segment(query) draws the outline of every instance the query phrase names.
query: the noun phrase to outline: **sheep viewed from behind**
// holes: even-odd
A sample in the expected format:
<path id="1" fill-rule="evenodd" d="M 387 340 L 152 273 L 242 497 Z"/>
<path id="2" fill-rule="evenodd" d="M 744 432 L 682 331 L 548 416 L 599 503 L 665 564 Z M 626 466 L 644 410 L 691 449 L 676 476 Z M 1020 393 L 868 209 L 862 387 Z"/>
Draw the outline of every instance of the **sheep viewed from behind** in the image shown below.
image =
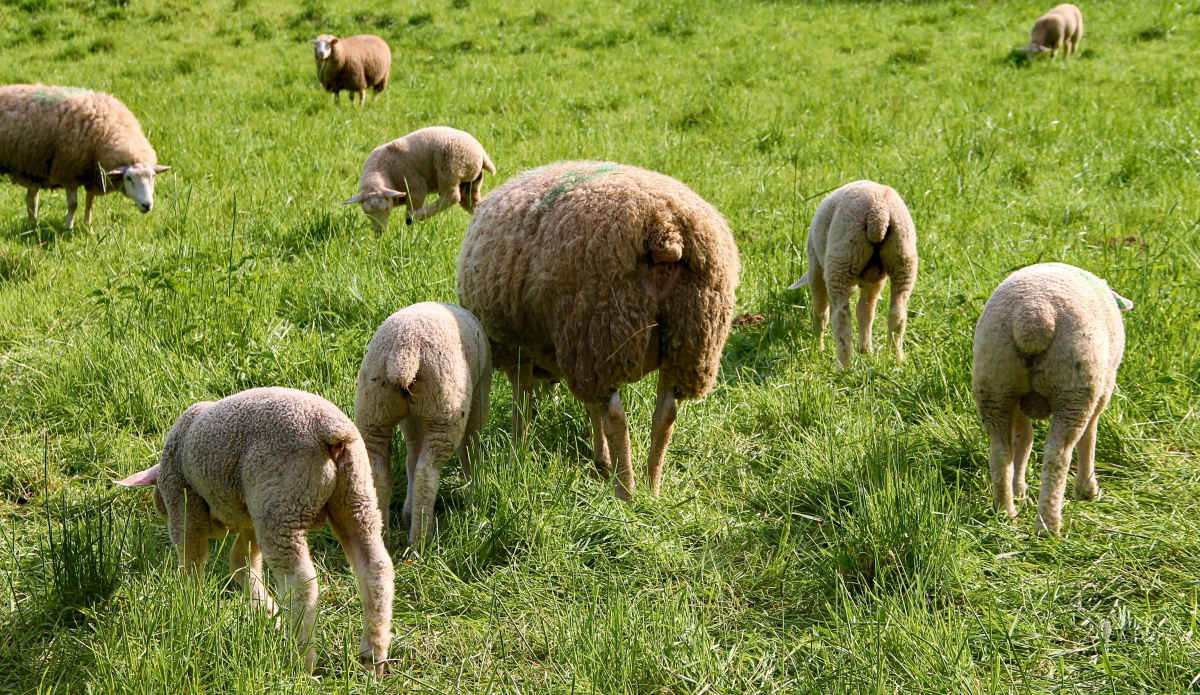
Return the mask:
<path id="1" fill-rule="evenodd" d="M 319 529 L 328 521 L 356 575 L 366 624 L 360 644 L 360 661 L 377 674 L 382 673 L 389 643 L 393 590 L 393 565 L 381 538 L 381 522 L 366 449 L 353 423 L 331 403 L 313 394 L 282 388 L 256 388 L 216 401 L 193 404 L 179 417 L 166 439 L 159 464 L 117 483 L 124 486 L 155 485 L 155 506 L 168 521 L 169 534 L 187 571 L 199 574 L 209 553 L 209 539 L 237 533 L 230 560 L 233 575 L 259 607 L 275 608 L 262 583 L 262 563 L 264 556 L 277 578 L 279 596 L 287 611 L 287 627 L 311 672 L 317 655 L 310 639 L 316 615 L 318 588 L 305 531 Z"/>
<path id="2" fill-rule="evenodd" d="M 133 201 L 143 214 L 153 209 L 155 176 L 171 168 L 157 164 L 156 152 L 144 135 L 136 118 L 126 106 L 110 95 L 81 89 L 31 84 L 0 87 L 0 175 L 7 174 L 14 183 L 26 188 L 27 213 L 31 222 L 37 219 L 39 190 L 65 188 L 67 192 L 66 230 L 73 230 L 79 186 L 86 190 L 85 223 L 91 225 L 93 205 L 96 197 L 118 190 Z"/>
<path id="3" fill-rule="evenodd" d="M 1060 532 L 1062 505 L 1072 453 L 1078 443 L 1078 465 L 1074 488 L 1079 499 L 1093 499 L 1099 492 L 1094 463 L 1098 419 L 1111 398 L 1126 339 L 1120 314 L 1133 304 L 1110 289 L 1105 281 L 1086 271 L 1066 264 L 1052 263 L 1026 267 L 1013 273 L 994 291 L 984 307 L 975 332 L 972 389 L 979 413 L 990 442 L 989 464 L 994 504 L 1011 518 L 1017 515 L 1014 499 L 1023 500 L 1026 492 L 1025 471 L 1033 441 L 1032 419 L 1051 419 L 1044 450 L 1036 530 L 1056 534 Z"/>
<path id="4" fill-rule="evenodd" d="M 659 495 L 663 462 L 676 417 L 677 399 L 697 399 L 709 392 L 715 382 L 734 307 L 740 260 L 731 231 L 718 211 L 683 184 L 662 174 L 607 162 L 564 162 L 529 171 L 507 182 L 482 201 L 465 235 L 458 261 L 458 294 L 461 304 L 479 318 L 490 340 L 494 365 L 508 374 L 514 393 L 513 436 L 522 440 L 535 380 L 562 380 L 586 408 L 592 430 L 595 471 L 607 479 L 615 464 L 614 493 L 628 501 L 635 490 L 628 427 L 619 389 L 658 369 L 659 377 L 648 469 L 651 492 Z"/>
<path id="5" fill-rule="evenodd" d="M 852 358 L 851 340 L 853 331 L 850 315 L 850 298 L 856 288 L 861 289 L 857 309 L 859 351 L 865 354 L 872 354 L 872 327 L 876 304 L 885 283 L 890 277 L 891 295 L 888 322 L 892 345 L 899 359 L 904 359 L 903 342 L 907 321 L 907 305 L 917 277 L 918 261 L 915 227 L 906 205 L 894 188 L 869 181 L 859 181 L 839 187 L 822 201 L 813 218 L 807 243 L 809 271 L 787 289 L 796 289 L 809 283 L 813 296 L 813 329 L 820 347 L 824 347 L 824 332 L 833 308 L 832 320 L 839 364 L 844 369 Z"/>
<path id="6" fill-rule="evenodd" d="M 359 105 L 364 105 L 366 89 L 372 89 L 376 98 L 388 85 L 392 57 L 390 47 L 382 38 L 372 35 L 357 35 L 342 39 L 326 34 L 308 42 L 313 45 L 318 79 L 326 91 L 334 94 L 335 107 L 340 105 L 340 91 L 345 90 L 350 91 L 352 103 L 356 94 L 359 98 Z"/>
<path id="7" fill-rule="evenodd" d="M 481 325 L 468 311 L 456 305 L 425 302 L 402 309 L 385 320 L 369 343 L 359 374 L 354 417 L 369 454 L 377 496 L 383 516 L 385 536 L 390 543 L 389 510 L 392 488 L 391 452 L 394 429 L 399 423 L 407 444 L 407 492 L 402 521 L 410 529 L 409 544 L 420 545 L 435 533 L 434 503 L 438 491 L 442 467 L 459 446 L 464 475 L 469 478 L 480 457 L 479 434 L 487 422 L 492 365 L 487 337 Z"/>
<path id="8" fill-rule="evenodd" d="M 1057 57 L 1061 48 L 1065 55 L 1076 53 L 1083 34 L 1083 24 L 1082 13 L 1075 5 L 1067 3 L 1058 5 L 1036 21 L 1031 32 L 1031 43 L 1024 47 L 1030 61 L 1049 51 L 1052 58 Z"/>

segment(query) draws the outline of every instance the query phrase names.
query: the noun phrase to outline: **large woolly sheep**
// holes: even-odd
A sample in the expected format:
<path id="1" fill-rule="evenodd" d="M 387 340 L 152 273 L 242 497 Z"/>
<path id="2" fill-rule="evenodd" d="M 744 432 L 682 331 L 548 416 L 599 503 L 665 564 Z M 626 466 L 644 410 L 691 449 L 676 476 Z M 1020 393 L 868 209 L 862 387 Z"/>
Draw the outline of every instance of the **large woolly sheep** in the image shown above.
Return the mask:
<path id="1" fill-rule="evenodd" d="M 586 408 L 592 428 L 594 461 L 599 476 L 611 476 L 610 452 L 617 469 L 613 488 L 618 498 L 629 500 L 634 490 L 628 427 L 618 389 L 657 369 L 659 380 L 648 468 L 651 492 L 659 494 L 663 461 L 676 416 L 676 400 L 701 398 L 714 384 L 734 307 L 739 261 L 731 231 L 718 211 L 680 182 L 660 174 L 633 167 L 601 162 L 564 162 L 529 171 L 505 183 L 481 203 L 465 235 L 458 262 L 458 295 L 461 304 L 479 318 L 490 338 L 494 365 L 508 374 L 514 392 L 513 436 L 522 438 L 535 379 L 562 380 Z"/>
<path id="2" fill-rule="evenodd" d="M 1035 22 L 1031 34 L 1031 43 L 1024 47 L 1031 61 L 1046 52 L 1050 52 L 1052 57 L 1057 57 L 1060 48 L 1064 49 L 1064 55 L 1076 53 L 1083 33 L 1083 24 L 1082 13 L 1075 5 L 1067 3 L 1058 5 Z"/>
<path id="3" fill-rule="evenodd" d="M 372 150 L 364 164 L 360 180 L 359 192 L 343 204 L 361 204 L 363 212 L 369 216 L 377 235 L 382 233 L 387 224 L 391 209 L 402 202 L 406 202 L 406 224 L 423 220 L 457 204 L 471 214 L 481 198 L 480 189 L 484 170 L 494 175 L 496 170 L 480 143 L 468 133 L 448 127 L 436 126 L 421 129 Z M 424 205 L 425 197 L 435 191 L 439 197 L 435 203 Z"/>
<path id="4" fill-rule="evenodd" d="M 85 90 L 32 84 L 0 87 L 0 174 L 8 174 L 13 182 L 27 189 L 26 199 L 28 218 L 37 221 L 39 189 L 66 188 L 68 206 L 65 227 L 72 230 L 78 201 L 78 187 L 86 190 L 85 222 L 91 225 L 93 204 L 96 197 L 118 190 L 135 202 L 141 212 L 146 213 L 153 209 L 155 176 L 171 167 L 158 165 L 156 152 L 144 135 L 136 118 L 119 100 L 107 94 Z"/>
<path id="5" fill-rule="evenodd" d="M 418 545 L 435 533 L 434 505 L 442 468 L 458 446 L 465 476 L 469 476 L 479 457 L 479 434 L 487 421 L 492 368 L 489 345 L 482 326 L 467 310 L 452 304 L 418 303 L 394 313 L 378 328 L 367 349 L 359 373 L 354 417 L 369 454 L 379 504 L 383 513 L 385 536 L 390 542 L 389 509 L 392 492 L 391 448 L 394 429 L 399 423 L 407 445 L 407 492 L 402 521 L 410 529 L 409 544 Z"/>
<path id="6" fill-rule="evenodd" d="M 1054 263 L 1029 266 L 1012 274 L 993 292 L 982 312 L 976 328 L 972 387 L 976 404 L 990 441 L 989 461 L 994 505 L 1015 518 L 1014 498 L 1025 499 L 1025 469 L 1033 443 L 1032 419 L 1051 418 L 1045 445 L 1036 530 L 1057 534 L 1060 530 L 1063 499 L 1073 449 L 1079 444 L 1075 489 L 1078 499 L 1092 499 L 1099 491 L 1094 466 L 1097 423 L 1112 394 L 1126 341 L 1120 311 L 1131 308 L 1133 303 L 1110 290 L 1105 281 L 1088 272 L 1069 265 Z"/>
<path id="7" fill-rule="evenodd" d="M 184 567 L 198 574 L 207 558 L 209 539 L 233 532 L 238 536 L 230 557 L 233 575 L 259 606 L 274 607 L 261 583 L 263 556 L 277 576 L 278 592 L 287 609 L 289 625 L 309 671 L 315 663 L 316 651 L 309 641 L 315 619 L 318 589 L 305 531 L 319 529 L 328 521 L 356 574 L 366 625 L 360 644 L 360 660 L 381 674 L 389 643 L 394 576 L 392 563 L 381 538 L 381 522 L 366 449 L 353 423 L 331 403 L 315 395 L 285 388 L 256 388 L 217 401 L 196 403 L 181 415 L 167 437 L 159 464 L 119 482 L 119 486 L 155 485 L 155 506 L 168 520 L 169 536 L 179 549 Z"/>
<path id="8" fill-rule="evenodd" d="M 789 290 L 810 284 L 813 296 L 814 331 L 820 346 L 824 347 L 824 332 L 833 307 L 833 327 L 839 364 L 845 369 L 852 356 L 851 339 L 850 297 L 857 287 L 861 290 L 857 307 L 859 350 L 866 355 L 872 353 L 872 327 L 876 304 L 886 279 L 891 281 L 891 298 L 888 321 L 892 344 L 899 358 L 903 360 L 903 341 L 907 320 L 907 304 L 917 277 L 918 260 L 915 228 L 907 207 L 894 188 L 868 181 L 858 181 L 838 188 L 821 202 L 813 218 L 807 243 L 809 270 Z"/>
<path id="9" fill-rule="evenodd" d="M 324 34 L 308 42 L 313 45 L 318 79 L 326 91 L 334 94 L 335 106 L 340 105 L 340 91 L 345 90 L 350 91 L 352 104 L 357 93 L 360 105 L 365 104 L 366 89 L 373 89 L 375 97 L 387 88 L 392 58 L 390 47 L 382 38 L 372 35 L 359 35 L 341 39 L 331 35 Z"/>

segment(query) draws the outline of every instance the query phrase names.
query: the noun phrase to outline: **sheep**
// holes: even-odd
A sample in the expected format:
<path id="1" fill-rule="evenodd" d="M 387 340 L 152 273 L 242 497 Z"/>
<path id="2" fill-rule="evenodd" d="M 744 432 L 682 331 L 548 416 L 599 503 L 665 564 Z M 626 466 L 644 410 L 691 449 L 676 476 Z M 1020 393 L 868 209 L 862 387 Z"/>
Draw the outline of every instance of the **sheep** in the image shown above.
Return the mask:
<path id="1" fill-rule="evenodd" d="M 494 175 L 497 171 L 480 143 L 468 133 L 448 127 L 427 127 L 380 146 L 371 152 L 363 166 L 358 193 L 343 204 L 361 204 L 363 212 L 369 216 L 378 237 L 385 230 L 392 207 L 406 200 L 406 225 L 426 219 L 458 203 L 467 213 L 472 213 L 481 199 L 480 191 L 483 170 Z M 439 197 L 435 203 L 424 205 L 424 201 L 429 192 L 437 192 Z"/>
<path id="2" fill-rule="evenodd" d="M 807 246 L 809 269 L 790 289 L 812 285 L 814 329 L 819 348 L 824 348 L 824 332 L 833 306 L 833 332 L 836 340 L 839 365 L 844 369 L 850 363 L 852 330 L 849 301 L 856 287 L 861 288 L 857 309 L 859 351 L 865 354 L 872 354 L 872 326 L 876 304 L 886 279 L 891 278 L 891 299 L 888 320 L 891 342 L 898 359 L 904 360 L 903 342 L 907 321 L 907 305 L 917 277 L 918 259 L 915 228 L 907 207 L 897 192 L 890 187 L 869 181 L 857 181 L 838 188 L 821 202 L 811 223 Z"/>
<path id="3" fill-rule="evenodd" d="M 739 267 L 738 251 L 728 225 L 717 210 L 683 184 L 662 174 L 609 162 L 561 162 L 524 173 L 495 190 L 480 205 L 466 233 L 457 263 L 459 303 L 478 317 L 488 336 L 496 368 L 506 372 L 514 390 L 513 429 L 515 441 L 522 441 L 535 381 L 562 380 L 585 406 L 591 424 L 595 474 L 608 479 L 615 462 L 614 495 L 628 502 L 635 491 L 627 422 L 618 389 L 657 369 L 659 376 L 648 469 L 651 493 L 660 494 L 663 462 L 676 417 L 677 399 L 699 399 L 713 387 L 732 318 Z"/>
<path id="4" fill-rule="evenodd" d="M 1031 61 L 1043 53 L 1050 52 L 1052 57 L 1057 57 L 1060 48 L 1064 48 L 1064 55 L 1076 53 L 1083 33 L 1083 21 L 1081 11 L 1075 5 L 1067 3 L 1058 5 L 1035 22 L 1031 34 L 1031 41 L 1024 49 Z"/>
<path id="5" fill-rule="evenodd" d="M 12 182 L 27 189 L 26 200 L 28 218 L 32 223 L 37 221 L 39 190 L 66 188 L 68 204 L 65 229 L 73 229 L 80 185 L 86 190 L 85 223 L 91 225 L 95 197 L 117 190 L 133 200 L 143 214 L 153 209 L 155 176 L 171 168 L 157 163 L 156 152 L 144 135 L 136 118 L 124 104 L 107 94 L 74 88 L 18 84 L 0 88 L 0 174 L 8 174 Z"/>
<path id="6" fill-rule="evenodd" d="M 1036 528 L 1040 534 L 1059 534 L 1067 475 L 1074 446 L 1080 444 L 1075 489 L 1078 499 L 1092 499 L 1100 492 L 1094 468 L 1095 444 L 1098 420 L 1110 400 L 1124 349 L 1125 337 L 1120 313 L 1134 304 L 1110 289 L 1105 281 L 1082 269 L 1059 263 L 1033 265 L 1012 273 L 990 296 L 979 319 L 975 333 L 972 390 L 979 414 L 990 442 L 989 463 L 994 505 L 1012 518 L 1018 514 L 1013 499 L 1025 499 L 1025 470 L 1033 442 L 1032 419 L 1051 419 L 1045 446 Z"/>
<path id="7" fill-rule="evenodd" d="M 427 302 L 415 304 L 392 314 L 377 330 L 368 347 L 359 372 L 354 417 L 369 454 L 377 497 L 383 516 L 385 540 L 390 543 L 389 502 L 392 496 L 391 450 L 394 427 L 399 423 L 407 445 L 407 494 L 403 509 L 403 523 L 410 528 L 409 544 L 420 545 L 435 532 L 434 504 L 442 467 L 458 446 L 465 443 L 460 456 L 466 477 L 479 460 L 479 434 L 487 421 L 492 368 L 489 345 L 482 326 L 468 311 L 456 305 Z"/>
<path id="8" fill-rule="evenodd" d="M 341 39 L 331 35 L 324 34 L 308 42 L 313 45 L 318 79 L 326 91 L 333 93 L 335 106 L 340 106 L 340 91 L 345 90 L 350 92 L 353 105 L 355 93 L 359 98 L 359 106 L 365 104 L 366 89 L 374 89 L 374 98 L 387 88 L 392 58 L 390 47 L 382 38 L 372 35 L 359 35 Z"/>
<path id="9" fill-rule="evenodd" d="M 208 539 L 232 532 L 238 534 L 230 559 L 232 574 L 259 607 L 275 609 L 262 584 L 262 562 L 264 555 L 277 577 L 279 595 L 286 608 L 306 668 L 311 672 L 316 658 L 315 647 L 309 642 L 315 619 L 318 589 L 305 531 L 319 529 L 328 521 L 356 574 L 366 624 L 360 644 L 360 662 L 381 675 L 389 647 L 394 568 L 381 538 L 381 522 L 366 449 L 353 423 L 334 405 L 319 396 L 287 388 L 254 388 L 214 402 L 195 403 L 182 414 L 168 434 L 159 464 L 116 483 L 123 486 L 155 485 L 155 507 L 168 521 L 169 536 L 179 549 L 183 566 L 192 574 L 199 574 L 208 555 Z"/>

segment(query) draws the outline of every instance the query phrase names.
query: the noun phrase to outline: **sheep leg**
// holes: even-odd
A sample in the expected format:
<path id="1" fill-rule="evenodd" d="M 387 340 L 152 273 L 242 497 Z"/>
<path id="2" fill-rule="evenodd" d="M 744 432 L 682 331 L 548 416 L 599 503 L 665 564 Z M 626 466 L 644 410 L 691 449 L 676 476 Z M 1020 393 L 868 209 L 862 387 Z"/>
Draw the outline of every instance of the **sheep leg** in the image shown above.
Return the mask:
<path id="1" fill-rule="evenodd" d="M 67 192 L 67 214 L 65 223 L 65 227 L 68 231 L 73 229 L 75 215 L 78 205 L 78 189 L 69 189 Z"/>
<path id="2" fill-rule="evenodd" d="M 175 490 L 163 499 L 164 505 L 168 510 L 168 532 L 172 541 L 179 550 L 182 566 L 192 577 L 199 577 L 208 558 L 210 533 L 212 525 L 208 505 L 200 496 L 190 489 L 184 488 Z"/>
<path id="3" fill-rule="evenodd" d="M 286 632 L 303 659 L 306 671 L 311 672 L 316 661 L 316 650 L 310 639 L 315 620 L 318 589 L 315 570 L 309 553 L 304 524 L 296 524 L 294 519 L 284 520 L 267 519 L 261 522 L 256 520 L 256 535 L 261 540 L 263 552 L 270 566 L 277 576 L 277 589 L 282 606 Z"/>
<path id="4" fill-rule="evenodd" d="M 86 191 L 85 216 L 85 223 L 90 227 L 92 223 L 93 216 L 92 215 L 94 203 L 96 199 L 96 194 L 90 191 Z"/>
<path id="5" fill-rule="evenodd" d="M 1043 461 L 1037 519 L 1035 523 L 1035 530 L 1041 535 L 1052 534 L 1057 535 L 1061 528 L 1061 515 L 1066 484 L 1073 449 L 1082 436 L 1089 423 L 1088 411 L 1064 410 L 1054 413 L 1048 432 Z"/>
<path id="6" fill-rule="evenodd" d="M 1096 437 L 1099 417 L 1107 406 L 1108 398 L 1104 397 L 1100 401 L 1077 446 L 1077 468 L 1075 482 L 1075 488 L 1076 498 L 1080 500 L 1092 500 L 1099 494 L 1099 488 L 1094 466 Z"/>
<path id="7" fill-rule="evenodd" d="M 406 442 L 406 497 L 402 512 L 402 524 L 406 529 L 411 528 L 414 497 L 414 483 L 416 476 L 417 463 L 424 445 L 425 433 L 423 423 L 417 418 L 411 417 L 401 421 L 400 426 Z"/>
<path id="8" fill-rule="evenodd" d="M 616 465 L 614 481 L 614 496 L 623 501 L 630 501 L 635 490 L 635 482 L 632 467 L 629 433 L 626 414 L 618 392 L 614 392 L 608 403 L 603 406 L 603 429 Z"/>
<path id="9" fill-rule="evenodd" d="M 438 191 L 438 199 L 434 202 L 421 207 L 413 213 L 413 217 L 414 221 L 420 221 L 433 216 L 459 203 L 461 199 L 459 188 L 456 185 L 449 188 Z"/>
<path id="10" fill-rule="evenodd" d="M 877 283 L 861 286 L 856 314 L 858 329 L 859 350 L 861 354 L 869 355 L 873 354 L 872 339 L 872 326 L 878 299 L 882 291 L 884 280 L 880 279 Z"/>
<path id="11" fill-rule="evenodd" d="M 830 302 L 832 306 L 832 326 L 837 349 L 837 356 L 839 364 L 842 369 L 847 368 L 852 358 L 852 337 L 853 329 L 851 324 L 850 303 L 850 296 L 853 291 L 853 287 L 829 287 Z"/>
<path id="12" fill-rule="evenodd" d="M 981 418 L 990 443 L 989 456 L 989 469 L 992 486 L 994 508 L 1005 512 L 1009 518 L 1014 518 L 1017 514 L 1013 499 L 1013 423 L 1016 404 L 1011 401 L 1000 404 L 989 404 L 985 409 L 981 407 Z"/>
<path id="13" fill-rule="evenodd" d="M 1012 495 L 1014 499 L 1024 501 L 1027 489 L 1026 478 L 1026 468 L 1031 452 L 1034 435 L 1032 420 L 1023 413 L 1018 407 L 1014 412 L 1013 435 L 1013 461 Z"/>
<path id="14" fill-rule="evenodd" d="M 830 313 L 828 292 L 821 267 L 810 263 L 809 276 L 809 284 L 813 297 L 813 329 L 819 349 L 824 350 L 824 334 L 829 322 Z"/>
<path id="15" fill-rule="evenodd" d="M 339 107 L 340 109 L 340 90 L 334 92 L 334 99 L 335 107 Z"/>
<path id="16" fill-rule="evenodd" d="M 604 431 L 603 418 L 604 404 L 587 404 L 586 408 L 592 432 L 594 469 L 593 473 L 594 477 L 604 480 L 611 478 L 612 472 L 610 454 Z"/>
<path id="17" fill-rule="evenodd" d="M 27 187 L 26 202 L 28 219 L 32 222 L 36 222 L 38 213 L 38 202 L 40 188 L 35 187 Z"/>
<path id="18" fill-rule="evenodd" d="M 354 494 L 349 505 L 329 505 L 329 523 L 355 573 L 364 615 L 364 630 L 360 642 L 359 662 L 378 676 L 383 674 L 389 646 L 394 588 L 394 571 L 392 563 L 376 526 L 362 523 L 355 511 L 370 503 L 363 496 Z"/>
<path id="19" fill-rule="evenodd" d="M 358 101 L 358 105 L 360 108 L 365 106 L 365 100 L 366 90 L 364 89 L 358 92 L 359 97 Z"/>
<path id="20" fill-rule="evenodd" d="M 272 615 L 275 611 L 275 604 L 266 591 L 263 581 L 263 555 L 252 528 L 242 528 L 239 532 L 230 555 L 230 567 L 233 578 L 240 585 L 255 607 L 267 610 Z"/>
<path id="21" fill-rule="evenodd" d="M 653 417 L 651 447 L 648 468 L 648 473 L 651 492 L 655 497 L 660 495 L 662 472 L 667 448 L 672 436 L 677 413 L 676 397 L 673 389 L 660 373 L 656 407 Z"/>
<path id="22" fill-rule="evenodd" d="M 486 425 L 488 414 L 491 377 L 490 373 L 481 376 L 474 386 L 471 409 L 467 419 L 460 456 L 461 463 L 464 477 L 471 479 L 481 460 L 482 450 L 480 435 L 482 430 Z"/>
<path id="23" fill-rule="evenodd" d="M 506 371 L 512 386 L 513 399 L 512 424 L 515 443 L 519 445 L 524 439 L 528 419 L 532 412 L 532 398 L 534 389 L 533 380 L 533 361 L 522 361 L 516 369 Z"/>
<path id="24" fill-rule="evenodd" d="M 888 316 L 889 333 L 892 346 L 899 360 L 904 360 L 903 342 L 906 330 L 908 312 L 907 307 L 915 282 L 915 273 L 904 276 L 892 276 L 891 284 L 890 306 Z"/>
<path id="25" fill-rule="evenodd" d="M 426 438 L 416 465 L 415 479 L 409 483 L 409 489 L 413 491 L 412 524 L 409 536 L 409 544 L 418 547 L 432 540 L 437 532 L 435 504 L 440 484 L 440 475 L 445 462 L 454 452 L 455 433 L 448 428 L 436 428 L 427 427 Z"/>
<path id="26" fill-rule="evenodd" d="M 381 512 L 385 542 L 390 545 L 390 506 L 393 493 L 394 479 L 391 464 L 391 457 L 394 425 L 369 425 L 365 423 L 359 427 L 368 455 L 379 508 Z"/>

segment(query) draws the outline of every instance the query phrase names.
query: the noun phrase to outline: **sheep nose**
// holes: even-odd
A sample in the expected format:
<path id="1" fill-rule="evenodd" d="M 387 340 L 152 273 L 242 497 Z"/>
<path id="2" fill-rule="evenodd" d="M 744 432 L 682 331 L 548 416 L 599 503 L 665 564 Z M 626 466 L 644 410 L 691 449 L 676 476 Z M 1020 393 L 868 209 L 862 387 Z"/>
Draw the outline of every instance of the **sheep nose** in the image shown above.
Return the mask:
<path id="1" fill-rule="evenodd" d="M 153 206 L 151 203 L 139 203 L 138 206 L 142 213 L 146 213 L 150 212 Z"/>

